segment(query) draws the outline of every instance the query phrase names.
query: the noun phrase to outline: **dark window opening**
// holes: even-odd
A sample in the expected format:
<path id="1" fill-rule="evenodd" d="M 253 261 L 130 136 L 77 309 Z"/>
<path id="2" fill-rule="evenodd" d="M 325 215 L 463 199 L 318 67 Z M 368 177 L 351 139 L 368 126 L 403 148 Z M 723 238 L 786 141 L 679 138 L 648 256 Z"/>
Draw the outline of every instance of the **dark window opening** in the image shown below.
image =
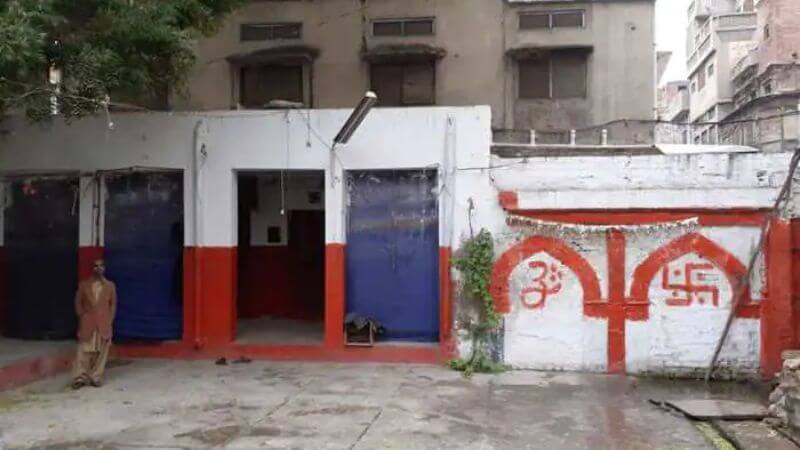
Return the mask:
<path id="1" fill-rule="evenodd" d="M 519 28 L 523 30 L 536 29 L 546 29 L 550 28 L 550 14 L 520 14 L 519 19 Z"/>
<path id="2" fill-rule="evenodd" d="M 431 105 L 435 104 L 435 65 L 433 61 L 424 63 L 402 64 L 373 64 L 370 69 L 371 75 L 371 89 L 377 93 L 379 106 L 398 106 Z"/>
<path id="3" fill-rule="evenodd" d="M 568 27 L 584 27 L 584 15 L 582 11 L 571 11 L 573 12 L 554 13 L 552 16 L 552 24 L 553 28 Z"/>
<path id="4" fill-rule="evenodd" d="M 586 96 L 587 86 L 587 56 L 585 52 L 567 51 L 558 51 L 538 57 L 519 61 L 519 82 L 518 97 L 525 99 L 570 98 L 580 98 Z"/>
<path id="5" fill-rule="evenodd" d="M 519 14 L 519 30 L 549 29 L 554 28 L 585 27 L 585 15 L 583 10 L 574 10 L 572 11 L 536 12 L 525 12 Z"/>
<path id="6" fill-rule="evenodd" d="M 270 65 L 272 66 L 245 67 L 241 69 L 240 104 L 248 108 L 263 108 L 272 100 L 284 100 L 293 102 L 304 103 L 303 86 L 303 69 L 301 65 L 289 66 Z"/>
<path id="7" fill-rule="evenodd" d="M 265 24 L 242 24 L 240 27 L 240 41 L 247 41 L 278 40 L 287 39 L 298 39 L 301 37 L 302 27 L 302 23 L 277 23 L 271 24 L 267 23 Z"/>
<path id="8" fill-rule="evenodd" d="M 434 19 L 429 18 L 427 19 L 409 19 L 387 20 L 377 20 L 373 22 L 373 36 L 409 36 L 434 35 Z"/>

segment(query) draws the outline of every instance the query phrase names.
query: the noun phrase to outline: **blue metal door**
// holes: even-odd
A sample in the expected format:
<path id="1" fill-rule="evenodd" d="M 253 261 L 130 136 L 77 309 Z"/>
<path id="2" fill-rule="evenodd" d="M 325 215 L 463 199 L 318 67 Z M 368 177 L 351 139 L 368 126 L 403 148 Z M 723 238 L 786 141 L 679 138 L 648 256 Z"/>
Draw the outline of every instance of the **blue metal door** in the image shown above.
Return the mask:
<path id="1" fill-rule="evenodd" d="M 378 320 L 386 328 L 386 338 L 394 340 L 429 342 L 439 339 L 438 213 L 437 178 L 435 170 L 403 171 L 357 171 L 347 173 L 349 198 L 346 261 L 347 312 Z"/>
<path id="2" fill-rule="evenodd" d="M 77 320 L 74 308 L 74 298 L 78 280 L 78 241 L 79 237 L 78 178 L 44 179 L 29 181 L 14 181 L 9 184 L 8 206 L 4 216 L 4 234 L 7 250 L 8 264 L 6 278 L 8 282 L 8 297 L 6 331 L 9 337 L 28 339 L 63 339 L 74 338 Z"/>
<path id="3" fill-rule="evenodd" d="M 105 255 L 108 278 L 116 283 L 118 298 L 117 315 L 114 326 L 115 338 L 125 340 L 169 340 L 182 338 L 182 262 L 183 240 L 183 204 L 182 173 L 134 173 L 106 178 L 108 195 L 105 205 Z"/>

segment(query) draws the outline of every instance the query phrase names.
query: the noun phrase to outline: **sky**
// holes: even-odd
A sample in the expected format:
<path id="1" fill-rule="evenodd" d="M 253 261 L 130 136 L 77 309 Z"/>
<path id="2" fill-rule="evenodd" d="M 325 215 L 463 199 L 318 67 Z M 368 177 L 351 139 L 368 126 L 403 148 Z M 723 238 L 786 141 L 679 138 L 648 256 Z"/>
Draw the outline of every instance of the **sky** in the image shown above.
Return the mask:
<path id="1" fill-rule="evenodd" d="M 686 75 L 685 61 L 686 57 L 685 46 L 685 32 L 687 24 L 686 13 L 691 0 L 656 0 L 656 45 L 658 51 L 672 51 L 673 54 L 662 81 L 664 82 L 685 79 Z"/>

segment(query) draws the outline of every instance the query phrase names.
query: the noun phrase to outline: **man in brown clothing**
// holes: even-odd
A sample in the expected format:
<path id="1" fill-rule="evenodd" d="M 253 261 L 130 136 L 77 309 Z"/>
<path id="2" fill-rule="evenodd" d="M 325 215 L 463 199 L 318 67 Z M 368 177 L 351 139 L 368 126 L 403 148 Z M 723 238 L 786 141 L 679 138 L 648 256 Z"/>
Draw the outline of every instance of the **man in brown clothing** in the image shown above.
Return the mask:
<path id="1" fill-rule="evenodd" d="M 74 368 L 74 375 L 73 388 L 78 389 L 87 385 L 98 387 L 102 385 L 102 378 L 111 344 L 113 323 L 116 311 L 117 302 L 115 284 L 104 277 L 105 266 L 103 260 L 96 260 L 93 264 L 93 275 L 80 283 L 75 300 L 76 312 L 79 320 L 77 353 Z"/>

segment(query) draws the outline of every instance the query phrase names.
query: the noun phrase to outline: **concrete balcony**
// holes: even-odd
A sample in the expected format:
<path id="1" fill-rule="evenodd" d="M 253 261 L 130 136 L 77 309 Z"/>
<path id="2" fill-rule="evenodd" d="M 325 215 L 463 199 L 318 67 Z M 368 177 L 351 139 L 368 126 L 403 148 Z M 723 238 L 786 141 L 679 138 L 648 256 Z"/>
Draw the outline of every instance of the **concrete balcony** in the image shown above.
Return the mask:
<path id="1" fill-rule="evenodd" d="M 735 80 L 741 80 L 739 79 L 749 78 L 753 68 L 758 66 L 758 55 L 755 48 L 753 48 L 731 68 L 731 78 Z"/>
<path id="2" fill-rule="evenodd" d="M 691 2 L 687 11 L 688 15 L 691 20 L 703 20 L 711 16 L 718 14 L 732 12 L 736 11 L 736 5 L 734 0 L 695 0 Z"/>
<path id="3" fill-rule="evenodd" d="M 711 17 L 700 27 L 699 37 L 694 46 L 688 53 L 687 66 L 690 74 L 694 72 L 699 64 L 704 60 L 718 42 L 726 43 L 752 40 L 756 28 L 757 18 L 754 12 L 742 13 L 722 14 Z"/>
<path id="4" fill-rule="evenodd" d="M 690 105 L 690 96 L 687 82 L 683 82 L 681 87 L 676 86 L 674 89 L 668 89 L 663 115 L 665 120 L 672 122 L 681 122 L 686 120 L 688 116 Z"/>

